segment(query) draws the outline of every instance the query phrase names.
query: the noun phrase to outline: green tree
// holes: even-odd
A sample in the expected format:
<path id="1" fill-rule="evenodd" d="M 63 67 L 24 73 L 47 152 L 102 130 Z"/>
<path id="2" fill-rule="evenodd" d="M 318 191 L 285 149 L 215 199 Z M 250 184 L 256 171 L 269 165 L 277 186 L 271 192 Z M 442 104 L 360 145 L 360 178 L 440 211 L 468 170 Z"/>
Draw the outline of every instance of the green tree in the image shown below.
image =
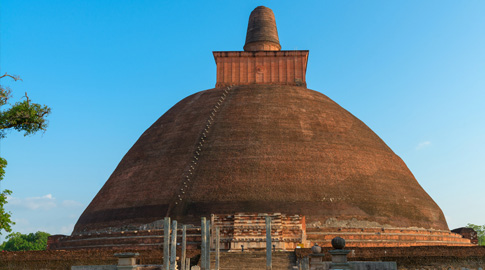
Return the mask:
<path id="1" fill-rule="evenodd" d="M 8 132 L 12 130 L 20 132 L 24 132 L 24 136 L 31 135 L 39 131 L 45 131 L 48 123 L 46 119 L 51 110 L 48 106 L 32 103 L 26 93 L 22 100 L 12 104 L 10 102 L 12 90 L 8 87 L 5 87 L 0 84 L 0 139 L 5 138 Z M 0 194 L 0 235 L 3 229 L 7 232 L 11 232 L 11 226 L 15 223 L 11 221 L 11 213 L 5 211 L 5 205 L 7 202 L 7 196 L 13 192 L 9 190 L 3 190 Z M 5 159 L 0 157 L 0 181 L 4 179 L 7 162 Z M 20 77 L 6 74 L 0 76 L 0 79 L 9 78 L 13 79 L 15 81 L 21 81 Z"/>
<path id="2" fill-rule="evenodd" d="M 477 225 L 469 223 L 468 222 L 467 227 L 470 228 L 474 229 L 477 233 L 478 241 L 478 245 L 483 246 L 485 246 L 485 225 Z"/>
<path id="3" fill-rule="evenodd" d="M 16 232 L 17 233 L 12 233 L 6 237 L 7 241 L 3 243 L 0 247 L 2 250 L 9 251 L 18 251 L 41 250 L 45 250 L 47 247 L 47 240 L 50 235 L 49 233 L 39 231 L 35 233 L 23 234 Z"/>

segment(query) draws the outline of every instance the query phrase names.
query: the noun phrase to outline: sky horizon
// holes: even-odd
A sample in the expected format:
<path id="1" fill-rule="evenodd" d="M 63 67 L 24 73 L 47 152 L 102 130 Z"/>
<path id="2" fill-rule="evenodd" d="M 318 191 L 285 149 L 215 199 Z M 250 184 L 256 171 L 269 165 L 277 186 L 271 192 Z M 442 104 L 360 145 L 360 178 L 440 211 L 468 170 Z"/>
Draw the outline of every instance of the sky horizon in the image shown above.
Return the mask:
<path id="1" fill-rule="evenodd" d="M 442 209 L 451 230 L 469 223 L 485 225 L 485 165 L 485 108 L 483 104 L 485 99 L 485 2 L 476 0 L 463 2 L 430 0 L 425 2 L 414 0 L 398 3 L 383 1 L 307 1 L 297 5 L 290 1 L 182 1 L 178 2 L 158 1 L 26 1 L 18 2 L 0 1 L 0 73 L 18 74 L 24 81 L 0 80 L 1 85 L 12 87 L 15 102 L 26 92 L 32 101 L 50 106 L 49 127 L 45 133 L 27 137 L 12 131 L 0 143 L 0 155 L 8 161 L 5 178 L 0 184 L 0 189 L 11 189 L 13 193 L 6 206 L 16 224 L 12 229 L 24 233 L 43 231 L 53 234 L 70 234 L 76 221 L 127 152 L 146 129 L 177 102 L 192 94 L 215 86 L 216 67 L 211 51 L 243 50 L 249 13 L 260 4 L 271 8 L 275 14 L 282 50 L 310 50 L 307 71 L 307 87 L 325 94 L 369 126 L 406 164 L 424 189 Z"/>

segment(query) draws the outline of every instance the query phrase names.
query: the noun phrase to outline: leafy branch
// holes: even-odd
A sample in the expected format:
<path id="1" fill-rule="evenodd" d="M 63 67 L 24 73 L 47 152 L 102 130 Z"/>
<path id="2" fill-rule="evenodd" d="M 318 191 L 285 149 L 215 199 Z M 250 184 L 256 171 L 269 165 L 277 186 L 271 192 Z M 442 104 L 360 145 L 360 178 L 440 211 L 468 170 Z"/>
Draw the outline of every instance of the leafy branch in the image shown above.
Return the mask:
<path id="1" fill-rule="evenodd" d="M 20 132 L 24 132 L 24 136 L 31 135 L 39 131 L 45 131 L 48 124 L 46 118 L 52 110 L 48 106 L 35 103 L 32 103 L 26 92 L 22 100 L 12 104 L 9 103 L 12 91 L 9 87 L 0 86 L 0 139 L 5 138 L 8 131 L 13 130 Z M 5 190 L 0 193 L 0 235 L 2 229 L 8 232 L 12 231 L 11 226 L 15 224 L 11 219 L 11 213 L 6 211 L 4 207 L 7 202 L 7 196 L 13 193 L 9 190 Z M 4 179 L 7 162 L 5 159 L 0 157 L 0 181 Z M 23 81 L 18 75 L 12 75 L 5 73 L 4 75 L 0 75 L 0 79 L 9 77 L 15 81 Z M 1 108 L 6 105 L 10 107 L 6 109 Z"/>

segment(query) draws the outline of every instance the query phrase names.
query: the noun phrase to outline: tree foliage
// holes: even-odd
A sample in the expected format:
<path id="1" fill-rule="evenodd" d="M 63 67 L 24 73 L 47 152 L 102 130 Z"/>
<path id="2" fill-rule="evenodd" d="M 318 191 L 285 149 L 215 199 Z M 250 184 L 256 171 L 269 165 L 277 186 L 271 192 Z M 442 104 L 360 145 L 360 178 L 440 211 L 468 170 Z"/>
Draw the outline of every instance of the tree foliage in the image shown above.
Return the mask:
<path id="1" fill-rule="evenodd" d="M 0 110 L 0 138 L 4 138 L 8 130 L 15 130 L 21 132 L 23 131 L 25 136 L 33 134 L 39 131 L 45 131 L 48 123 L 45 117 L 50 113 L 51 109 L 45 105 L 41 105 L 36 103 L 32 103 L 26 92 L 24 96 L 25 100 L 16 102 L 12 105 L 8 103 L 11 96 L 11 88 L 0 86 L 0 107 L 7 105 L 11 107 L 5 110 Z M 7 77 L 9 77 L 16 81 L 21 79 L 17 76 L 13 76 L 6 73 L 0 77 L 0 79 Z"/>
<path id="2" fill-rule="evenodd" d="M 467 227 L 470 228 L 474 229 L 477 233 L 478 241 L 478 245 L 483 246 L 485 246 L 485 225 L 477 225 L 469 223 L 468 222 Z"/>
<path id="3" fill-rule="evenodd" d="M 39 131 L 45 131 L 47 127 L 48 123 L 46 119 L 51 110 L 49 107 L 31 102 L 26 92 L 22 100 L 11 104 L 10 102 L 12 90 L 8 87 L 5 87 L 0 84 L 0 139 L 5 138 L 7 134 L 11 129 L 20 132 L 24 132 L 24 136 L 31 135 Z M 3 229 L 7 232 L 11 232 L 11 226 L 15 223 L 11 221 L 11 213 L 5 211 L 5 205 L 7 202 L 7 196 L 13 193 L 9 190 L 5 190 L 0 193 L 0 234 Z M 0 182 L 4 178 L 7 161 L 0 157 Z M 0 76 L 0 79 L 9 78 L 13 79 L 15 81 L 21 81 L 20 77 L 4 73 L 6 74 Z"/>
<path id="4" fill-rule="evenodd" d="M 0 194 L 0 229 L 2 229 L 6 231 L 6 232 L 10 232 L 12 231 L 11 226 L 15 224 L 11 219 L 11 213 L 6 211 L 4 207 L 7 202 L 7 196 L 11 194 L 13 192 L 9 190 L 3 190 Z"/>
<path id="5" fill-rule="evenodd" d="M 2 250 L 9 251 L 18 251 L 41 250 L 45 250 L 47 247 L 47 240 L 50 235 L 49 233 L 39 231 L 35 233 L 24 234 L 18 233 L 13 233 L 7 236 L 7 241 L 3 243 L 0 247 Z"/>

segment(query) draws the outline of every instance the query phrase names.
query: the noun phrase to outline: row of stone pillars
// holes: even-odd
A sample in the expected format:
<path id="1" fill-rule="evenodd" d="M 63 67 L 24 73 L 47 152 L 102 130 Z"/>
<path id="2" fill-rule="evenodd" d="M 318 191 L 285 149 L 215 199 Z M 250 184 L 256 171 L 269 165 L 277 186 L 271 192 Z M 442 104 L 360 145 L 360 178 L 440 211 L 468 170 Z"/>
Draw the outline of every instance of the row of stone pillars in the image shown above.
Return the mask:
<path id="1" fill-rule="evenodd" d="M 177 221 L 174 219 L 170 225 L 170 217 L 165 217 L 164 222 L 164 244 L 163 270 L 175 270 L 177 262 L 176 261 L 177 233 Z M 211 233 L 210 226 L 210 221 L 207 221 L 205 217 L 201 217 L 201 222 L 201 270 L 210 270 L 210 238 Z M 186 232 L 187 230 L 186 225 L 183 225 L 182 236 L 181 265 L 181 270 L 190 270 L 190 258 L 186 258 Z M 215 269 L 219 270 L 220 234 L 220 228 L 216 227 L 216 258 Z"/>
<path id="2" fill-rule="evenodd" d="M 163 260 L 163 270 L 173 270 L 177 269 L 176 255 L 177 241 L 177 221 L 173 220 L 171 225 L 170 222 L 170 218 L 165 216 L 164 223 L 164 238 L 163 253 L 164 251 Z M 181 269 L 184 270 L 190 270 L 190 259 L 186 258 L 186 224 L 182 228 L 182 234 Z"/>
<path id="3" fill-rule="evenodd" d="M 177 262 L 176 261 L 177 233 L 177 221 L 174 219 L 170 225 L 170 218 L 166 217 L 164 220 L 164 244 L 163 251 L 164 249 L 163 268 L 165 270 L 175 270 Z M 205 217 L 201 217 L 201 270 L 211 270 L 210 263 L 211 237 L 210 221 L 207 221 Z M 186 233 L 187 229 L 185 224 L 182 231 L 182 247 L 180 260 L 181 264 L 181 270 L 190 270 L 190 258 L 186 258 Z M 220 244 L 220 228 L 216 227 L 215 264 L 215 270 L 219 270 Z"/>
<path id="4" fill-rule="evenodd" d="M 176 257 L 177 237 L 177 221 L 174 219 L 170 225 L 170 217 L 165 217 L 164 222 L 164 244 L 163 249 L 164 253 L 163 262 L 163 270 L 175 270 L 177 267 Z M 211 246 L 211 222 L 204 217 L 201 217 L 201 255 L 200 259 L 201 270 L 211 270 L 211 262 L 210 258 Z M 272 270 L 272 250 L 271 227 L 271 216 L 265 216 L 266 230 L 266 270 Z M 181 270 L 190 270 L 190 258 L 186 258 L 186 225 L 183 225 L 182 234 L 181 266 Z M 215 226 L 215 270 L 219 270 L 220 254 L 220 226 Z"/>

